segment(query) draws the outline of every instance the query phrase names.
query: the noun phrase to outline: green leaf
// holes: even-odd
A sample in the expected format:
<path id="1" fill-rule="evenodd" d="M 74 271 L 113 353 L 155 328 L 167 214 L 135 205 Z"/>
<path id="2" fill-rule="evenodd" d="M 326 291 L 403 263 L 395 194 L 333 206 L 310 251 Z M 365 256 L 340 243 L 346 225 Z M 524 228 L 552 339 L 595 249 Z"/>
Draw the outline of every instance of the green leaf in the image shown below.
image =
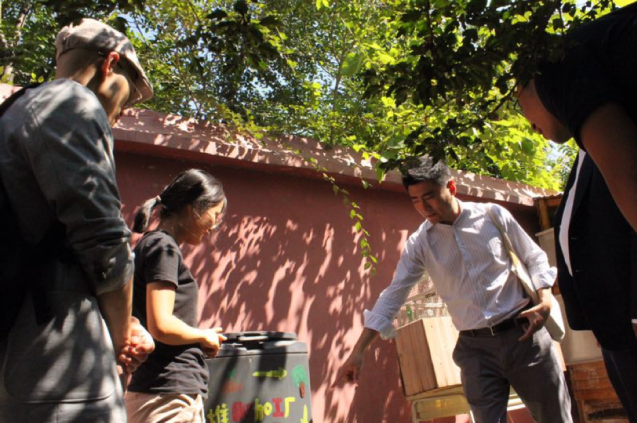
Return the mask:
<path id="1" fill-rule="evenodd" d="M 533 154 L 533 153 L 535 149 L 534 143 L 531 139 L 527 138 L 524 138 L 521 143 L 522 151 L 527 154 Z"/>
<path id="2" fill-rule="evenodd" d="M 391 64 L 395 63 L 395 58 L 390 55 L 386 53 L 379 53 L 377 54 L 377 58 L 383 65 Z"/>
<path id="3" fill-rule="evenodd" d="M 361 69 L 363 65 L 365 57 L 362 53 L 349 53 L 345 58 L 343 62 L 341 72 L 343 76 L 347 76 L 349 77 L 354 75 L 358 73 Z"/>

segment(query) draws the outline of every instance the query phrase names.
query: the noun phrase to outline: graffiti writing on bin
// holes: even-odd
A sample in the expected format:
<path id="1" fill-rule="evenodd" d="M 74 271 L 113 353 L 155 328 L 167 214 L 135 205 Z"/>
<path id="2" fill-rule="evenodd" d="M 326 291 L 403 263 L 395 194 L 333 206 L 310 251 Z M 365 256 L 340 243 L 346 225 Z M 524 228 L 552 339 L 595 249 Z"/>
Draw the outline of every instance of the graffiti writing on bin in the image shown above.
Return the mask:
<path id="1" fill-rule="evenodd" d="M 290 415 L 291 404 L 297 400 L 293 397 L 287 397 L 285 398 L 274 398 L 269 402 L 260 402 L 258 398 L 253 403 L 233 402 L 230 408 L 224 403 L 208 410 L 207 417 L 209 423 L 224 423 L 250 421 L 260 422 L 264 420 L 268 417 L 277 418 L 288 418 Z M 303 417 L 300 419 L 300 423 L 308 423 L 308 412 L 307 405 L 304 405 Z"/>
<path id="2" fill-rule="evenodd" d="M 243 390 L 243 385 L 240 383 L 233 380 L 236 375 L 236 370 L 234 369 L 230 371 L 228 379 L 223 384 L 221 388 L 221 393 L 227 394 L 239 392 Z"/>
<path id="3" fill-rule="evenodd" d="M 308 379 L 307 372 L 304 366 L 298 365 L 292 371 L 292 379 L 295 384 L 299 389 L 299 394 L 301 398 L 305 398 L 306 392 L 306 384 L 308 384 Z"/>
<path id="4" fill-rule="evenodd" d="M 276 378 L 280 380 L 281 380 L 287 376 L 287 370 L 283 368 L 279 367 L 279 369 L 277 370 L 265 371 L 257 371 L 253 373 L 254 378 L 255 377 L 259 377 Z"/>

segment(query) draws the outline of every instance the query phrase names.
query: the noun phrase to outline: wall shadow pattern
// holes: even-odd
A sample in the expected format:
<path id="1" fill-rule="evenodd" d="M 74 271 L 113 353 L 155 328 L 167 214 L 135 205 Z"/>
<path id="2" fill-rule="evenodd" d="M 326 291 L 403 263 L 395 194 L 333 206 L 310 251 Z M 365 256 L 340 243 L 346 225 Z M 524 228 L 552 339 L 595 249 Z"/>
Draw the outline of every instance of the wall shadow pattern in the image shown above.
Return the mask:
<path id="1" fill-rule="evenodd" d="M 391 341 L 376 341 L 367 355 L 360 386 L 329 388 L 340 365 L 346 359 L 362 328 L 362 311 L 371 308 L 375 299 L 390 281 L 403 244 L 409 234 L 421 223 L 407 198 L 394 192 L 348 187 L 352 199 L 361 206 L 373 251 L 380 261 L 375 277 L 366 272 L 349 215 L 340 198 L 334 195 L 329 184 L 324 181 L 188 161 L 178 161 L 121 153 L 117 155 L 119 185 L 123 200 L 125 217 L 131 224 L 134 211 L 145 199 L 155 196 L 179 171 L 191 167 L 200 167 L 217 176 L 223 183 L 230 203 L 222 229 L 198 247 L 184 247 L 184 255 L 200 285 L 201 327 L 222 326 L 226 332 L 253 330 L 296 332 L 300 340 L 308 344 L 314 422 L 410 422 L 409 407 L 400 387 L 395 349 Z"/>

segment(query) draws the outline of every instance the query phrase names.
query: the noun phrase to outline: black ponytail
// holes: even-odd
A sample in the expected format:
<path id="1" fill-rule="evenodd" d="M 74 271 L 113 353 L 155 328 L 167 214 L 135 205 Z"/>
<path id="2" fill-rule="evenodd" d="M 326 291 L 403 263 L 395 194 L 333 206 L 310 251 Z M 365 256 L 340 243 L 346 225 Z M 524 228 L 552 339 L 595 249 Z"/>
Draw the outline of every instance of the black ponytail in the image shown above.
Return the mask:
<path id="1" fill-rule="evenodd" d="M 161 205 L 160 217 L 165 218 L 179 211 L 189 204 L 198 212 L 202 213 L 209 208 L 222 203 L 226 204 L 226 199 L 221 182 L 211 175 L 201 169 L 190 169 L 180 173 L 170 184 L 166 186 L 160 195 L 145 202 L 136 213 L 133 232 L 144 233 L 147 229 L 152 211 L 157 205 Z"/>
<path id="2" fill-rule="evenodd" d="M 145 201 L 136 214 L 133 227 L 133 231 L 139 233 L 144 233 L 148 228 L 149 223 L 151 214 L 153 209 L 160 203 L 159 196 Z"/>

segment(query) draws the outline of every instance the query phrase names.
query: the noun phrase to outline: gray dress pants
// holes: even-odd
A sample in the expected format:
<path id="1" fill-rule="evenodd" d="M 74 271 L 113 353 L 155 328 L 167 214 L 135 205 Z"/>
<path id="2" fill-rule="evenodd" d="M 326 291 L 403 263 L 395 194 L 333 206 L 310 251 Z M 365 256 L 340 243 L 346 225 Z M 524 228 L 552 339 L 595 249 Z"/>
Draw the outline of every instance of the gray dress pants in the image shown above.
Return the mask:
<path id="1" fill-rule="evenodd" d="M 454 360 L 461 370 L 463 389 L 476 423 L 507 423 L 506 410 L 510 387 L 513 387 L 537 423 L 572 423 L 570 398 L 565 380 L 550 336 L 544 327 L 530 339 L 519 343 L 518 339 L 525 332 L 520 326 L 495 336 L 481 337 L 464 334 L 460 335 L 453 354 Z"/>

